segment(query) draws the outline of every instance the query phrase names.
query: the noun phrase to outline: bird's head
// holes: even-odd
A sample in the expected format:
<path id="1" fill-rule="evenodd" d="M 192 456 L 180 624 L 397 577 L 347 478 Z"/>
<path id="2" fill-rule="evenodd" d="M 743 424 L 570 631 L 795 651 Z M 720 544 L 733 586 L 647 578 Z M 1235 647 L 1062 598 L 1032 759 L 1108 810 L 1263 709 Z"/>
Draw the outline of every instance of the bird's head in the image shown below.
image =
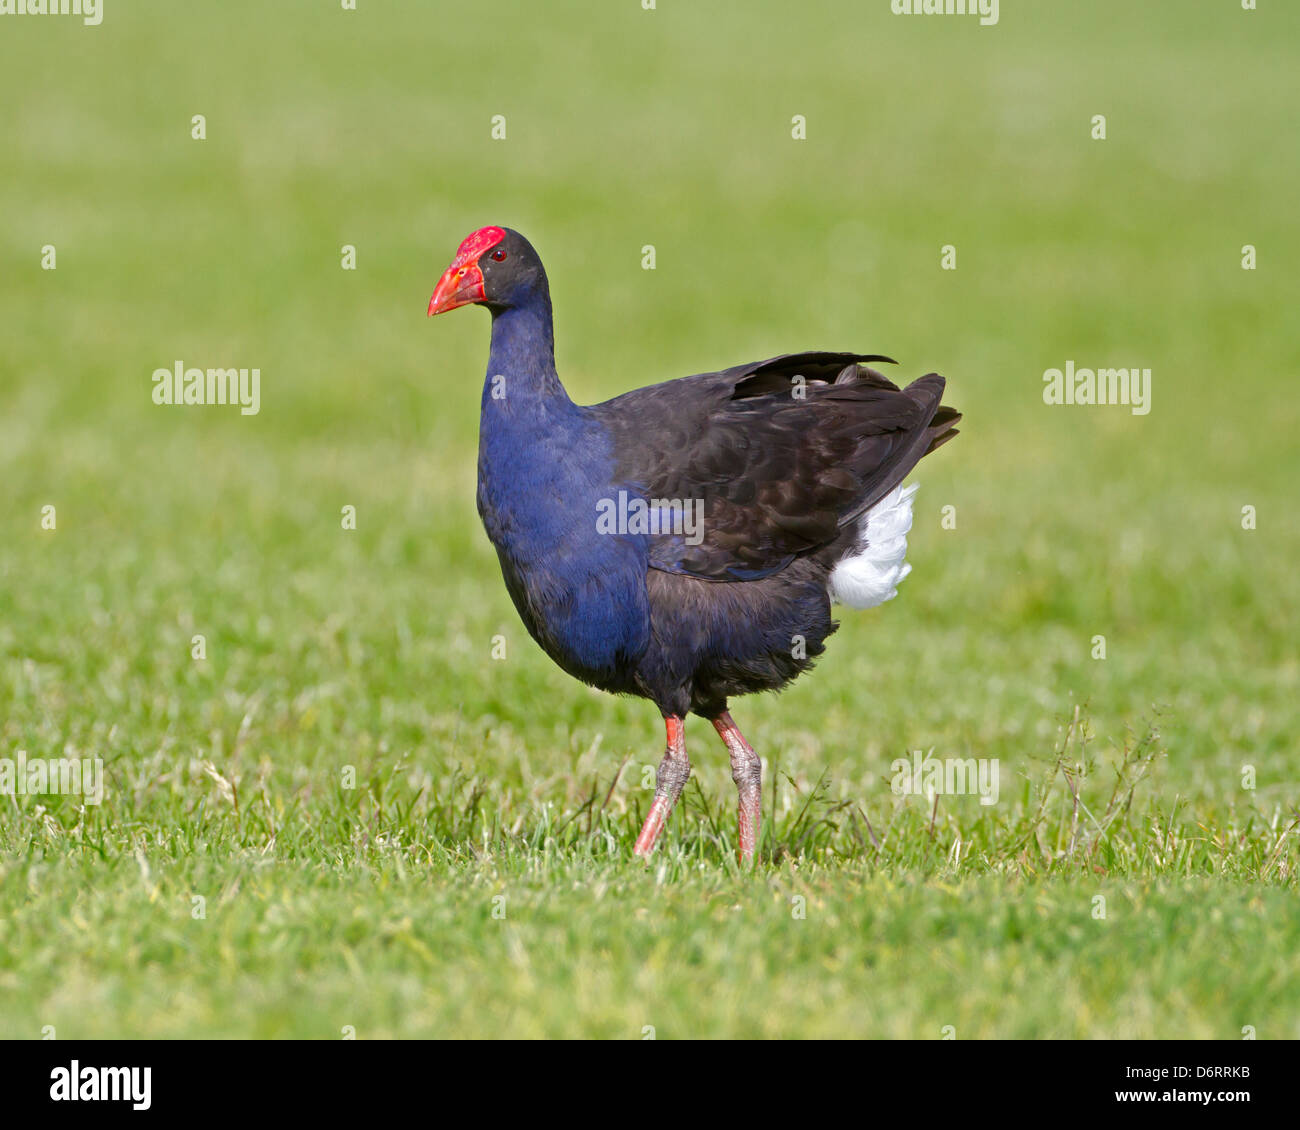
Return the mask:
<path id="1" fill-rule="evenodd" d="M 539 257 L 525 238 L 512 229 L 490 226 L 475 231 L 462 241 L 453 260 L 441 277 L 430 300 L 428 311 L 430 317 L 472 303 L 487 305 L 494 312 L 522 304 L 540 291 L 546 292 L 546 277 Z"/>

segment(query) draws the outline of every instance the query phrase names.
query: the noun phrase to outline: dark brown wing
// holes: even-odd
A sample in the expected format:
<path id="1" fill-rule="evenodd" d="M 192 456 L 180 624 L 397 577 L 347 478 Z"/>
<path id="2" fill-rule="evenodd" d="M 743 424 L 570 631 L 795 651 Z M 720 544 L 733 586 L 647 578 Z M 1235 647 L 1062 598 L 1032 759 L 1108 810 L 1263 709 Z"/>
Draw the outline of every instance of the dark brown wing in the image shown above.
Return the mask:
<path id="1" fill-rule="evenodd" d="M 890 360 L 882 357 L 837 353 L 800 353 L 637 390 L 592 408 L 612 439 L 617 481 L 643 497 L 696 506 L 703 519 L 692 532 L 670 529 L 650 536 L 650 564 L 659 569 L 714 580 L 750 580 L 772 574 L 799 556 L 834 541 L 842 529 L 900 483 L 922 456 L 955 434 L 958 412 L 940 405 L 945 381 L 932 373 L 901 389 L 862 362 Z"/>

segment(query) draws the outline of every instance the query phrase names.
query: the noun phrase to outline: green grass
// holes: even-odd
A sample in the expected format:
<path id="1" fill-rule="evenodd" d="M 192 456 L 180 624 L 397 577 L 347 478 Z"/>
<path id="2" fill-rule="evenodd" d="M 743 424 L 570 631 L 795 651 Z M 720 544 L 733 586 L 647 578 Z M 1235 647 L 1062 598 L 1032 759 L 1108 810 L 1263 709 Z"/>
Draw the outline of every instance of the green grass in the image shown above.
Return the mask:
<path id="1" fill-rule="evenodd" d="M 0 17 L 0 326 L 0 757 L 102 756 L 108 767 L 102 806 L 57 796 L 0 798 L 0 1036 L 124 1036 L 612 1036 L 738 1036 L 1057 1037 L 1300 1037 L 1298 483 L 1300 228 L 1294 206 L 1297 12 L 1213 2 L 1005 4 L 997 27 L 832 3 L 466 7 L 109 3 L 104 22 Z M 629 858 L 663 736 L 652 706 L 592 693 L 551 666 L 518 624 L 473 507 L 474 449 L 488 321 L 478 310 L 426 323 L 424 303 L 461 236 L 491 221 L 522 229 L 547 261 L 556 307 L 559 368 L 575 398 L 589 401 L 672 376 L 802 348 L 872 349 L 900 358 L 900 375 L 947 374 L 964 434 L 922 466 L 908 580 L 882 609 L 846 615 L 817 671 L 780 696 L 734 702 L 733 713 L 767 762 L 765 862 L 751 874 L 734 864 L 733 790 L 723 748 L 698 719 L 687 730 L 696 775 L 652 865 Z M 153 406 L 150 373 L 176 361 L 262 368 L 262 412 Z M 1042 371 L 1066 363 L 1152 367 L 1152 412 L 1043 405 Z M 890 762 L 915 750 L 1000 760 L 1000 799 L 895 797 Z M 339 270 L 341 245 L 358 247 L 358 271 Z M 808 140 L 791 140 L 791 115 L 807 115 Z M 939 270 L 940 246 L 952 243 L 959 269 Z M 1245 243 L 1258 246 L 1259 270 L 1240 269 Z"/>

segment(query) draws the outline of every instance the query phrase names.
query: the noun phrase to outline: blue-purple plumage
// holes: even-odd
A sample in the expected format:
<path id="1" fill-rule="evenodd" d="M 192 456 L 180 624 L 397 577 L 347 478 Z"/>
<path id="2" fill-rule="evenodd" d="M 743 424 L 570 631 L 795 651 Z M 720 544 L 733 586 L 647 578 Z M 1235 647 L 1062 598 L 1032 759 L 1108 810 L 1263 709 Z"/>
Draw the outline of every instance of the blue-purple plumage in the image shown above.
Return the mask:
<path id="1" fill-rule="evenodd" d="M 945 381 L 931 373 L 901 390 L 867 364 L 888 358 L 820 352 L 793 354 L 644 388 L 591 407 L 573 404 L 555 372 L 550 290 L 537 252 L 516 231 L 487 226 L 464 240 L 429 300 L 430 315 L 471 303 L 488 305 L 494 322 L 482 403 L 478 468 L 478 508 L 518 612 L 535 640 L 566 671 L 598 688 L 652 699 L 666 718 L 667 748 L 657 771 L 655 797 L 633 850 L 648 857 L 690 773 L 682 721 L 690 710 L 710 719 L 729 752 L 739 803 L 738 844 L 742 861 L 756 858 L 761 826 L 761 761 L 726 711 L 728 697 L 781 687 L 811 665 L 835 628 L 830 599 L 865 608 L 889 599 L 903 576 L 913 488 L 901 489 L 902 479 L 923 456 L 954 435 L 958 414 L 940 403 Z"/>
<path id="2" fill-rule="evenodd" d="M 510 271 L 482 263 L 493 327 L 480 424 L 478 507 L 514 603 L 533 638 L 567 672 L 604 690 L 650 697 L 667 716 L 695 712 L 716 718 L 732 695 L 778 688 L 812 664 L 834 628 L 826 578 L 856 538 L 855 518 L 895 486 L 921 456 L 951 434 L 956 414 L 939 406 L 944 381 L 933 374 L 900 391 L 855 354 L 799 353 L 640 389 L 594 407 L 573 404 L 555 371 L 550 297 L 540 262 L 522 237 L 507 231 Z M 646 528 L 645 521 L 602 530 L 599 519 L 616 501 L 694 506 L 696 524 Z"/>

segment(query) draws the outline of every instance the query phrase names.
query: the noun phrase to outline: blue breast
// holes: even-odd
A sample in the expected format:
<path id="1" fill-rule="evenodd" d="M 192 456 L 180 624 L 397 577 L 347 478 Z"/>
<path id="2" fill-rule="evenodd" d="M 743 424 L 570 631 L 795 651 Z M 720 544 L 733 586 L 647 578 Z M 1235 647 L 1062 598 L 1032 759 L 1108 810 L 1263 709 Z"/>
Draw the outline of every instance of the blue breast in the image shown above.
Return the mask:
<path id="1" fill-rule="evenodd" d="M 645 535 L 599 532 L 597 522 L 603 501 L 617 495 L 609 439 L 588 411 L 571 402 L 535 347 L 530 350 L 520 339 L 527 336 L 528 320 L 501 316 L 494 321 L 493 344 L 482 401 L 478 475 L 478 507 L 486 530 L 498 553 L 507 586 L 527 629 L 554 660 L 572 674 L 604 689 L 623 690 L 650 641 L 650 622 L 646 591 L 647 541 Z"/>

